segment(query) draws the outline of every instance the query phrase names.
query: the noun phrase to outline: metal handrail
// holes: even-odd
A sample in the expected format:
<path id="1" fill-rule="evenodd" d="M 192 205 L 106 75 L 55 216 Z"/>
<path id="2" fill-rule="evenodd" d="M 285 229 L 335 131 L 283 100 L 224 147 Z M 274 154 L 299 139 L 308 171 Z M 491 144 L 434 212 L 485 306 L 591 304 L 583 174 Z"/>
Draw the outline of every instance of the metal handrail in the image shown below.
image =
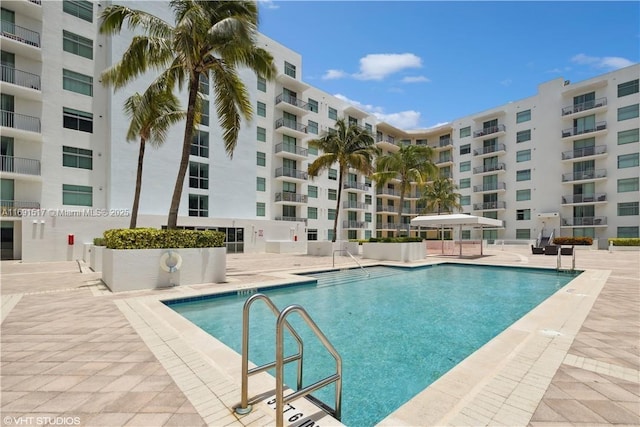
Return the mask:
<path id="1" fill-rule="evenodd" d="M 279 314 L 276 325 L 276 427 L 284 427 L 284 405 L 298 398 L 303 397 L 325 386 L 335 382 L 335 406 L 332 410 L 328 405 L 323 405 L 323 409 L 329 411 L 333 417 L 340 421 L 341 417 L 342 389 L 342 360 L 337 351 L 309 315 L 304 308 L 298 305 L 290 305 Z M 287 316 L 296 311 L 314 333 L 334 359 L 336 363 L 336 373 L 332 375 L 294 392 L 284 397 L 284 340 L 283 327 L 290 327 L 286 319 Z"/>
<path id="2" fill-rule="evenodd" d="M 240 407 L 236 408 L 236 413 L 243 415 L 248 413 L 252 410 L 252 406 L 248 403 L 248 376 L 271 369 L 277 365 L 277 357 L 276 361 L 250 369 L 248 368 L 249 348 L 249 317 L 251 305 L 258 300 L 263 300 L 276 316 L 280 316 L 281 312 L 277 308 L 273 302 L 265 294 L 254 294 L 246 300 L 243 309 L 242 351 L 241 394 L 241 400 Z M 302 389 L 302 379 L 303 369 L 302 360 L 304 349 L 302 339 L 288 322 L 284 322 L 284 324 L 297 342 L 298 344 L 298 354 L 289 356 L 280 360 L 281 365 L 298 360 L 298 366 L 297 389 Z"/>
<path id="3" fill-rule="evenodd" d="M 367 277 L 371 277 L 369 273 L 359 262 L 347 249 L 338 249 L 333 251 L 333 266 L 335 269 L 335 253 L 338 252 L 346 252 L 356 263 L 365 274 L 367 274 Z"/>

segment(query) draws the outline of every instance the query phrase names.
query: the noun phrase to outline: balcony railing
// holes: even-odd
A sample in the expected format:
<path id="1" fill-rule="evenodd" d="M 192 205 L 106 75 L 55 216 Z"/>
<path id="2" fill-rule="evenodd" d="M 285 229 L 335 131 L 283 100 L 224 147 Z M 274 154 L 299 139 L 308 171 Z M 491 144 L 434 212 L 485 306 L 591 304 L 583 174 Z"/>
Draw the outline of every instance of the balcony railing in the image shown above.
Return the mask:
<path id="1" fill-rule="evenodd" d="M 308 149 L 301 147 L 288 143 L 280 143 L 275 146 L 275 153 L 285 152 L 294 154 L 306 157 L 308 154 Z"/>
<path id="2" fill-rule="evenodd" d="M 349 221 L 345 220 L 344 222 L 343 220 L 343 228 L 357 229 L 361 229 L 366 227 L 366 222 L 364 221 Z"/>
<path id="3" fill-rule="evenodd" d="M 586 180 L 602 178 L 606 178 L 606 169 L 600 169 L 596 170 L 590 170 L 570 173 L 566 173 L 562 175 L 562 181 L 565 182 L 582 180 Z"/>
<path id="4" fill-rule="evenodd" d="M 308 180 L 308 174 L 307 172 L 287 167 L 281 167 L 276 169 L 275 177 L 281 177 L 281 176 L 294 178 L 304 180 Z"/>
<path id="5" fill-rule="evenodd" d="M 277 120 L 275 124 L 275 128 L 277 129 L 284 126 L 285 127 L 295 130 L 302 133 L 307 133 L 307 126 L 304 125 L 294 120 L 282 118 L 281 118 Z"/>
<path id="6" fill-rule="evenodd" d="M 593 127 L 585 128 L 581 128 L 575 127 L 562 130 L 562 138 L 568 137 L 585 134 L 603 130 L 607 129 L 606 121 L 596 122 Z"/>
<path id="7" fill-rule="evenodd" d="M 377 195 L 387 195 L 400 197 L 400 192 L 390 189 L 385 188 L 381 189 L 377 189 L 376 192 Z"/>
<path id="8" fill-rule="evenodd" d="M 41 132 L 40 123 L 40 119 L 36 117 L 29 116 L 9 111 L 1 110 L 0 113 L 0 122 L 1 126 L 13 128 L 28 131 L 40 133 Z"/>
<path id="9" fill-rule="evenodd" d="M 376 137 L 376 142 L 384 142 L 395 145 L 399 145 L 396 142 L 394 137 L 388 136 L 385 137 L 379 136 Z"/>
<path id="10" fill-rule="evenodd" d="M 377 229 L 382 229 L 401 230 L 409 230 L 410 228 L 410 224 L 394 223 L 382 223 L 378 224 Z"/>
<path id="11" fill-rule="evenodd" d="M 377 205 L 376 207 L 376 211 L 378 212 L 397 213 L 397 209 L 393 206 L 389 206 Z"/>
<path id="12" fill-rule="evenodd" d="M 368 191 L 369 190 L 371 186 L 369 184 L 350 181 L 346 181 L 348 182 L 343 183 L 343 189 L 355 189 L 364 191 Z"/>
<path id="13" fill-rule="evenodd" d="M 474 156 L 482 155 L 490 153 L 492 153 L 500 151 L 506 151 L 506 147 L 505 144 L 500 143 L 493 145 L 474 150 Z"/>
<path id="14" fill-rule="evenodd" d="M 491 202 L 487 202 L 475 204 L 473 206 L 474 211 L 475 210 L 487 210 L 506 209 L 506 202 L 504 201 L 495 201 Z"/>
<path id="15" fill-rule="evenodd" d="M 40 162 L 39 160 L 9 156 L 2 155 L 0 158 L 0 167 L 2 172 L 22 174 L 39 176 L 41 173 Z"/>
<path id="16" fill-rule="evenodd" d="M 562 204 L 585 203 L 602 202 L 606 201 L 606 193 L 596 193 L 592 194 L 580 194 L 568 195 L 562 196 Z"/>
<path id="17" fill-rule="evenodd" d="M 40 209 L 40 203 L 38 202 L 23 201 L 9 200 L 0 200 L 0 216 L 5 217 L 18 217 L 22 216 L 22 211 L 25 210 Z"/>
<path id="18" fill-rule="evenodd" d="M 31 46 L 40 47 L 40 34 L 37 32 L 17 25 L 9 21 L 1 20 L 0 23 L 0 32 L 3 37 L 9 38 Z"/>
<path id="19" fill-rule="evenodd" d="M 349 201 L 344 201 L 343 204 L 343 208 L 348 209 L 368 209 L 370 206 L 370 204 L 362 203 L 363 202 Z"/>
<path id="20" fill-rule="evenodd" d="M 451 138 L 445 138 L 447 139 L 443 139 L 439 140 L 438 147 L 440 148 L 447 147 L 452 145 L 452 141 Z"/>
<path id="21" fill-rule="evenodd" d="M 27 72 L 3 65 L 1 67 L 0 77 L 3 82 L 9 83 L 28 88 L 37 90 L 41 90 L 40 81 L 40 76 L 38 75 Z"/>
<path id="22" fill-rule="evenodd" d="M 562 108 L 562 114 L 563 116 L 588 110 L 608 105 L 607 104 L 607 97 L 603 97 L 593 100 L 587 101 L 577 104 L 565 107 Z"/>
<path id="23" fill-rule="evenodd" d="M 449 163 L 453 161 L 452 157 L 448 156 L 449 157 L 444 156 L 446 157 L 438 158 L 435 163 L 436 165 L 440 164 Z"/>
<path id="24" fill-rule="evenodd" d="M 584 217 L 562 218 L 562 226 L 590 226 L 607 225 L 607 216 L 594 216 L 592 217 Z"/>
<path id="25" fill-rule="evenodd" d="M 495 183 L 487 184 L 475 186 L 473 188 L 474 192 L 482 192 L 493 191 L 506 190 L 506 184 L 503 182 L 499 182 Z"/>
<path id="26" fill-rule="evenodd" d="M 307 223 L 307 218 L 296 217 L 282 216 L 276 216 L 275 219 L 277 221 L 283 221 L 302 222 Z"/>
<path id="27" fill-rule="evenodd" d="M 599 145 L 601 146 L 586 147 L 569 151 L 562 152 L 562 160 L 568 160 L 576 158 L 580 158 L 588 156 L 597 155 L 606 153 L 606 145 Z"/>
<path id="28" fill-rule="evenodd" d="M 282 93 L 284 94 L 279 94 L 276 98 L 276 102 L 275 100 L 276 105 L 280 103 L 280 102 L 284 102 L 302 109 L 307 109 L 307 105 L 309 104 L 301 100 L 296 97 L 286 94 Z"/>
<path id="29" fill-rule="evenodd" d="M 504 163 L 496 163 L 498 164 L 485 165 L 473 168 L 473 174 L 488 172 L 503 170 L 505 170 L 506 167 Z"/>
<path id="30" fill-rule="evenodd" d="M 303 203 L 307 203 L 308 196 L 306 195 L 295 193 L 285 192 L 279 193 L 281 192 L 275 194 L 275 202 L 282 202 L 280 201 L 288 202 Z"/>
<path id="31" fill-rule="evenodd" d="M 502 124 L 499 124 L 499 125 L 481 129 L 481 130 L 474 131 L 473 136 L 475 138 L 476 138 L 496 133 L 501 132 L 505 132 L 506 130 L 506 126 Z"/>

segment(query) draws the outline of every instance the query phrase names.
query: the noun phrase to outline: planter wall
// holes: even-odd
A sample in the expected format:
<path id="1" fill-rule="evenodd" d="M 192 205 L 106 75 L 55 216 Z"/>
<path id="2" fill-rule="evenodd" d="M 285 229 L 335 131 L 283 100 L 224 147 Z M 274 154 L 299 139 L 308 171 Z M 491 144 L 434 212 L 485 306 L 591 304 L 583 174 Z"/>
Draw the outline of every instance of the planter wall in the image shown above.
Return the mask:
<path id="1" fill-rule="evenodd" d="M 103 255 L 103 251 L 107 248 L 104 246 L 99 246 L 91 245 L 90 252 L 90 268 L 95 272 L 102 272 Z"/>
<path id="2" fill-rule="evenodd" d="M 278 253 L 282 254 L 287 253 L 306 253 L 307 249 L 306 242 L 292 241 L 265 241 L 265 252 L 270 253 Z"/>
<path id="3" fill-rule="evenodd" d="M 609 249 L 610 252 L 623 251 L 640 252 L 640 246 L 618 246 L 610 245 L 608 249 Z"/>
<path id="4" fill-rule="evenodd" d="M 126 250 L 104 249 L 102 260 L 102 281 L 114 292 L 159 288 L 173 286 L 206 283 L 217 283 L 226 281 L 226 248 L 216 248 L 160 249 L 140 249 Z M 161 257 L 169 251 L 176 252 L 182 257 L 182 264 L 179 270 L 170 273 L 161 269 Z"/>
<path id="5" fill-rule="evenodd" d="M 335 249 L 336 250 L 341 250 L 345 249 L 349 251 L 352 255 L 357 255 L 359 250 L 359 246 L 358 242 L 338 241 L 334 242 L 328 241 L 309 241 L 307 244 L 307 254 L 315 256 L 332 256 Z"/>
<path id="6" fill-rule="evenodd" d="M 383 260 L 407 262 L 423 260 L 426 256 L 426 245 L 422 242 L 412 242 L 408 243 L 363 243 L 363 258 L 379 260 Z"/>

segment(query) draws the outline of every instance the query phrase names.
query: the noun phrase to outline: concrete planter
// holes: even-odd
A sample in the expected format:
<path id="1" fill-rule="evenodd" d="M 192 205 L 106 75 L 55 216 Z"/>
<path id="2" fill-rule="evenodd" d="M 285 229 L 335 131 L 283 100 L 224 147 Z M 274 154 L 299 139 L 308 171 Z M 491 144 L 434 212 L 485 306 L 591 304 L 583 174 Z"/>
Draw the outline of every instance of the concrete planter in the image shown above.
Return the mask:
<path id="1" fill-rule="evenodd" d="M 90 268 L 95 272 L 102 272 L 103 255 L 103 251 L 107 248 L 104 246 L 99 246 L 91 245 L 90 252 Z"/>
<path id="2" fill-rule="evenodd" d="M 334 251 L 339 250 L 345 250 L 349 251 L 353 255 L 358 254 L 359 248 L 357 242 L 339 241 L 334 242 L 328 241 L 308 241 L 307 244 L 307 255 L 320 256 L 332 256 Z"/>
<path id="3" fill-rule="evenodd" d="M 226 281 L 226 248 L 151 249 L 118 250 L 114 249 L 104 249 L 102 260 L 102 281 L 114 292 L 136 290 L 205 283 L 217 283 Z M 176 271 L 170 272 L 164 270 L 161 265 L 163 258 L 169 251 L 178 254 L 182 261 L 180 266 Z"/>
<path id="4" fill-rule="evenodd" d="M 265 252 L 270 253 L 277 253 L 281 254 L 292 253 L 306 253 L 307 249 L 306 242 L 300 241 L 265 241 Z"/>
<path id="5" fill-rule="evenodd" d="M 609 245 L 609 252 L 627 251 L 634 252 L 640 252 L 640 246 L 619 246 Z"/>
<path id="6" fill-rule="evenodd" d="M 426 247 L 424 242 L 411 242 L 407 243 L 363 243 L 363 258 L 382 260 L 407 262 L 423 260 L 426 256 Z"/>

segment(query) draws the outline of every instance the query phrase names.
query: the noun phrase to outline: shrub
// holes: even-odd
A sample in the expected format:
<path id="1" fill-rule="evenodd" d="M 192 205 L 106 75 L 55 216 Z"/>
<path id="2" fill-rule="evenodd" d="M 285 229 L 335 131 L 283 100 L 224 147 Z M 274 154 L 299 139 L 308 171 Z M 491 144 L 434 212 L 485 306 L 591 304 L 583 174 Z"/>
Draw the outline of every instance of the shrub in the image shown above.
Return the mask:
<path id="1" fill-rule="evenodd" d="M 155 249 L 178 248 L 191 248 L 224 247 L 225 233 L 214 231 L 172 230 L 161 230 L 149 228 L 139 228 L 137 229 L 112 229 L 104 232 L 104 239 L 108 249 Z"/>
<path id="2" fill-rule="evenodd" d="M 370 237 L 369 242 L 373 243 L 377 242 L 378 243 L 399 243 L 418 242 L 422 242 L 424 238 L 418 237 L 409 237 L 403 236 L 405 237 L 395 237 L 375 238 L 371 238 Z"/>
<path id="3" fill-rule="evenodd" d="M 102 237 L 97 237 L 93 239 L 93 242 L 94 246 L 105 246 L 105 239 Z"/>
<path id="4" fill-rule="evenodd" d="M 609 238 L 608 241 L 609 244 L 615 246 L 640 246 L 640 238 Z"/>
<path id="5" fill-rule="evenodd" d="M 558 245 L 592 245 L 594 240 L 590 237 L 555 237 L 553 240 L 553 244 Z"/>

